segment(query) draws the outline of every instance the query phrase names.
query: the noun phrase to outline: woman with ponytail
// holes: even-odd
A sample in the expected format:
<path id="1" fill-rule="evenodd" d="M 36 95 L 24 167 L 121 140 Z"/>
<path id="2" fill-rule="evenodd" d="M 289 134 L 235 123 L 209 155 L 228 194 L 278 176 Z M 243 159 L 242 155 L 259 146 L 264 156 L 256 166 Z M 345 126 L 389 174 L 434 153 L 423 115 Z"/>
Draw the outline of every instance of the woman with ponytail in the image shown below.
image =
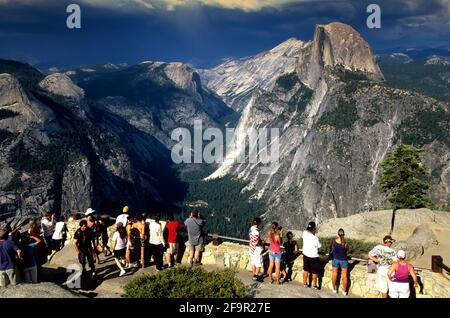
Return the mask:
<path id="1" fill-rule="evenodd" d="M 272 273 L 274 265 L 275 265 L 276 280 L 276 284 L 280 284 L 280 276 L 281 252 L 281 237 L 280 233 L 278 229 L 278 222 L 273 222 L 270 230 L 268 234 L 269 244 L 270 242 L 269 249 L 269 260 L 270 262 L 268 270 L 269 282 L 273 283 Z"/>
<path id="2" fill-rule="evenodd" d="M 337 283 L 337 277 L 339 268 L 341 268 L 342 287 L 342 291 L 343 295 L 348 295 L 348 276 L 347 278 L 348 272 L 348 264 L 347 257 L 348 245 L 345 239 L 345 234 L 343 229 L 338 229 L 338 237 L 332 241 L 332 251 L 333 255 L 332 266 L 332 283 L 334 292 L 338 294 Z"/>

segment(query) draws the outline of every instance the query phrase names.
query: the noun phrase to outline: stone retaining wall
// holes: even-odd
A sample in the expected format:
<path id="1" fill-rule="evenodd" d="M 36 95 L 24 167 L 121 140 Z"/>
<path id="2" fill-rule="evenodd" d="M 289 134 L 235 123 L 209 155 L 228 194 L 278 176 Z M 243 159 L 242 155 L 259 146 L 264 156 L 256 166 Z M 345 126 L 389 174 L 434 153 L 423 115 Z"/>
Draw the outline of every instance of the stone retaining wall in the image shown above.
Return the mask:
<path id="1" fill-rule="evenodd" d="M 215 265 L 219 267 L 231 267 L 245 269 L 251 271 L 251 265 L 249 261 L 248 246 L 229 242 L 225 242 L 217 246 L 209 244 L 205 247 L 205 251 L 203 255 L 202 263 Z M 372 273 L 368 273 L 366 265 L 354 264 L 350 260 L 350 285 L 349 294 L 359 297 L 369 298 L 378 297 L 378 293 L 375 290 L 376 278 L 376 274 Z M 442 275 L 428 271 L 421 271 L 417 273 L 423 288 L 423 294 L 419 294 L 419 288 L 416 289 L 416 298 L 429 298 L 431 297 L 450 298 L 450 281 Z M 294 263 L 292 276 L 293 280 L 303 284 L 303 258 L 301 256 L 296 259 Z M 331 276 L 332 268 L 330 260 L 325 266 L 322 281 L 322 289 L 332 290 Z M 265 255 L 265 262 L 268 262 L 268 255 Z"/>
<path id="2" fill-rule="evenodd" d="M 228 267 L 248 270 L 250 276 L 251 266 L 249 260 L 248 245 L 224 242 L 215 247 L 212 243 L 206 245 L 202 260 L 203 264 L 215 265 L 220 268 L 223 267 Z M 370 298 L 379 296 L 375 290 L 376 274 L 372 273 L 368 273 L 366 265 L 354 264 L 350 260 L 350 285 L 349 294 L 359 297 Z M 450 281 L 445 277 L 440 274 L 427 271 L 421 271 L 417 273 L 422 285 L 423 294 L 420 294 L 417 288 L 417 298 L 428 298 L 433 297 L 446 298 L 450 298 Z M 294 263 L 292 276 L 293 280 L 303 284 L 303 269 L 303 258 L 301 256 L 296 259 Z M 332 290 L 331 275 L 332 265 L 328 261 L 324 268 L 324 272 L 321 278 L 322 282 L 321 286 L 324 289 Z M 71 241 L 73 234 L 78 227 L 79 220 L 70 219 L 67 223 L 68 231 L 68 238 L 67 243 Z M 108 232 L 111 239 L 115 226 L 109 226 Z M 187 253 L 183 254 L 183 263 L 187 263 Z M 264 258 L 265 262 L 268 262 L 268 254 Z"/>

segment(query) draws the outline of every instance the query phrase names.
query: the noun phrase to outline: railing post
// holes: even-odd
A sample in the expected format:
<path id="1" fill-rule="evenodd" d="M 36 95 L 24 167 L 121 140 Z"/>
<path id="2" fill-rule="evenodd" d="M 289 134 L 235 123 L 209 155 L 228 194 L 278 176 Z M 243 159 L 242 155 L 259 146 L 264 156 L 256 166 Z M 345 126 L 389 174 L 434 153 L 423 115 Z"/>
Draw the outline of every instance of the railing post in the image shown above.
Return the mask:
<path id="1" fill-rule="evenodd" d="M 431 260 L 432 273 L 433 272 L 438 273 L 442 273 L 443 258 L 439 255 L 432 255 Z"/>
<path id="2" fill-rule="evenodd" d="M 212 242 L 214 246 L 218 246 L 220 243 L 220 241 L 219 234 L 213 234 L 212 237 Z"/>

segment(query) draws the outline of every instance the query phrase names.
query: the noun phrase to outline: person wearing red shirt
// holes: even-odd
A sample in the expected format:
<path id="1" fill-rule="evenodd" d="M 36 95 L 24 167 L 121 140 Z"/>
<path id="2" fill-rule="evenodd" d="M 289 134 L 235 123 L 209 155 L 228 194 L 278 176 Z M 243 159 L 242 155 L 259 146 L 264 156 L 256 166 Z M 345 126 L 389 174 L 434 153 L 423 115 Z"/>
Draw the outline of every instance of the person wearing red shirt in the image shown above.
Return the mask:
<path id="1" fill-rule="evenodd" d="M 185 228 L 179 221 L 174 221 L 174 215 L 170 214 L 168 217 L 168 221 L 164 231 L 167 235 L 167 240 L 166 258 L 169 268 L 172 264 L 172 255 L 174 260 L 174 265 L 178 264 L 177 263 L 177 258 L 178 254 L 179 244 L 178 240 L 179 232 Z"/>

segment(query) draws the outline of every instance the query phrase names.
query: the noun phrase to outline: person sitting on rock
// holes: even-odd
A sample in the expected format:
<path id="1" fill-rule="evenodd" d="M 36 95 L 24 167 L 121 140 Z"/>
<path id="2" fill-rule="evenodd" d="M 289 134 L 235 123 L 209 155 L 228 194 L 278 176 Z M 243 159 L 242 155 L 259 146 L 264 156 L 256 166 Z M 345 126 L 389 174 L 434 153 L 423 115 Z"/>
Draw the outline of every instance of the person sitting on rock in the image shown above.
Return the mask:
<path id="1" fill-rule="evenodd" d="M 397 254 L 397 262 L 394 262 L 389 268 L 387 276 L 389 280 L 389 298 L 409 298 L 410 293 L 409 276 L 410 274 L 414 282 L 414 287 L 417 288 L 418 286 L 417 277 L 415 273 L 413 265 L 405 261 L 406 255 L 405 250 L 399 250 Z"/>
<path id="2" fill-rule="evenodd" d="M 378 245 L 373 248 L 368 254 L 368 258 L 377 264 L 377 277 L 376 288 L 379 292 L 381 298 L 388 298 L 388 291 L 389 287 L 388 282 L 388 275 L 389 268 L 396 260 L 396 251 L 390 247 L 395 241 L 390 235 L 386 235 L 383 239 L 383 245 Z"/>
<path id="3" fill-rule="evenodd" d="M 77 256 L 79 261 L 82 266 L 83 272 L 87 271 L 86 270 L 86 258 L 88 262 L 91 270 L 92 278 L 96 275 L 95 271 L 95 266 L 93 256 L 93 248 L 94 250 L 93 241 L 93 234 L 90 228 L 88 228 L 86 219 L 79 222 L 79 229 L 75 233 L 73 238 L 73 242 Z"/>

